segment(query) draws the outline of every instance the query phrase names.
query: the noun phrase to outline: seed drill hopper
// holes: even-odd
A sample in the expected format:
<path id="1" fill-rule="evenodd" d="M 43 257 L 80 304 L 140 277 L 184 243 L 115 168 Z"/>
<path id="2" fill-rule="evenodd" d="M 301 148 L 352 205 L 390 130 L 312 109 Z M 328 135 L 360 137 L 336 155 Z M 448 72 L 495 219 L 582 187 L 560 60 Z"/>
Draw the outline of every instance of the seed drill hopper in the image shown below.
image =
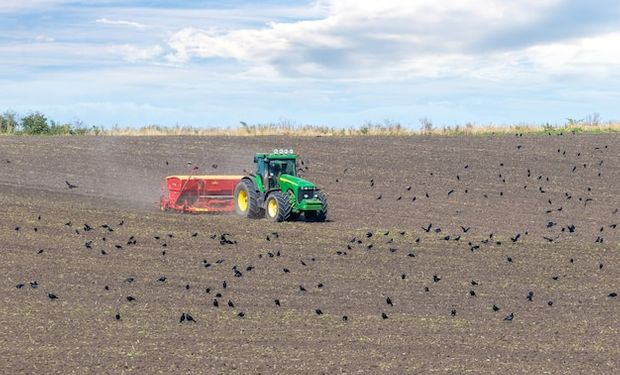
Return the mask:
<path id="1" fill-rule="evenodd" d="M 175 175 L 166 177 L 162 184 L 162 192 L 160 198 L 160 209 L 164 211 L 173 211 L 186 213 L 219 212 L 231 212 L 235 210 L 233 199 L 233 194 L 236 186 L 243 176 L 225 175 L 194 175 L 193 173 L 189 175 Z"/>

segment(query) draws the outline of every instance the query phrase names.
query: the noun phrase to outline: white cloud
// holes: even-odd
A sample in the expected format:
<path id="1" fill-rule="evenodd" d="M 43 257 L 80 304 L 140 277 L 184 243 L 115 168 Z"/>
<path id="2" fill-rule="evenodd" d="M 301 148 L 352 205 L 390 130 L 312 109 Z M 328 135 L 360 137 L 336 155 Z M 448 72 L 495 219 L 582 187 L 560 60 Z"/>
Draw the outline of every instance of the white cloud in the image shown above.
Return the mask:
<path id="1" fill-rule="evenodd" d="M 238 61 L 253 71 L 277 71 L 280 76 L 301 76 L 317 78 L 366 79 L 400 79 L 407 76 L 414 77 L 479 76 L 489 73 L 489 80 L 504 77 L 536 69 L 539 73 L 550 74 L 568 65 L 571 70 L 598 71 L 620 67 L 620 60 L 613 54 L 615 39 L 604 35 L 582 39 L 572 38 L 554 41 L 544 40 L 544 30 L 538 30 L 538 36 L 531 37 L 531 31 L 570 4 L 563 0 L 524 0 L 517 2 L 498 0 L 447 0 L 439 1 L 381 0 L 318 0 L 308 10 L 319 16 L 315 19 L 292 22 L 272 22 L 260 28 L 247 28 L 230 30 L 206 29 L 191 27 L 181 29 L 169 36 L 168 43 L 173 52 L 166 56 L 169 61 L 181 63 L 196 59 L 222 58 Z"/>
<path id="2" fill-rule="evenodd" d="M 158 57 L 162 54 L 163 50 L 159 45 L 148 47 L 139 47 L 134 45 L 128 44 L 124 44 L 122 45 L 112 45 L 107 47 L 106 49 L 108 53 L 119 56 L 123 59 L 129 62 L 140 62 L 149 61 L 154 59 Z"/>
<path id="3" fill-rule="evenodd" d="M 146 29 L 148 27 L 145 25 L 137 22 L 122 20 L 113 20 L 105 18 L 100 18 L 95 21 L 96 23 L 108 25 L 114 25 L 127 26 L 142 30 Z"/>

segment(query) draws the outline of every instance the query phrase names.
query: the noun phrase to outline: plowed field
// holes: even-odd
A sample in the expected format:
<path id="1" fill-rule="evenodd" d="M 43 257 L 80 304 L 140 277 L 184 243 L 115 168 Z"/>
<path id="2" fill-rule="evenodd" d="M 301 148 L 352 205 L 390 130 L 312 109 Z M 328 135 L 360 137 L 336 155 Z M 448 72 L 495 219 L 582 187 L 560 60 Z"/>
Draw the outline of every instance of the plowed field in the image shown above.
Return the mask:
<path id="1" fill-rule="evenodd" d="M 0 373 L 326 373 L 614 373 L 620 362 L 620 282 L 620 135 L 566 135 L 562 136 L 285 138 L 279 137 L 0 137 Z M 241 219 L 233 215 L 184 215 L 157 211 L 161 180 L 167 175 L 189 172 L 188 161 L 206 174 L 240 174 L 252 168 L 252 154 L 277 148 L 292 146 L 304 162 L 302 176 L 316 183 L 328 196 L 330 208 L 328 223 L 286 222 Z M 194 321 L 180 323 L 181 314 L 190 314 Z"/>

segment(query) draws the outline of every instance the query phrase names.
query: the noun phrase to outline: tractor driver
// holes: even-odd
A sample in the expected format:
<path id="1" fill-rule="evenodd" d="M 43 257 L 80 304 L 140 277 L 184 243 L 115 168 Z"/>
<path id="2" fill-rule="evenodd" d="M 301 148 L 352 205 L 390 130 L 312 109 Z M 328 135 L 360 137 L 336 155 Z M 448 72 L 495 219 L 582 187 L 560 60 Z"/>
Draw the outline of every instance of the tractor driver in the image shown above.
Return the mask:
<path id="1" fill-rule="evenodd" d="M 271 170 L 269 174 L 269 178 L 270 180 L 269 185 L 271 189 L 271 187 L 275 187 L 277 186 L 277 182 L 279 177 L 282 172 L 280 163 L 275 162 L 271 162 Z"/>

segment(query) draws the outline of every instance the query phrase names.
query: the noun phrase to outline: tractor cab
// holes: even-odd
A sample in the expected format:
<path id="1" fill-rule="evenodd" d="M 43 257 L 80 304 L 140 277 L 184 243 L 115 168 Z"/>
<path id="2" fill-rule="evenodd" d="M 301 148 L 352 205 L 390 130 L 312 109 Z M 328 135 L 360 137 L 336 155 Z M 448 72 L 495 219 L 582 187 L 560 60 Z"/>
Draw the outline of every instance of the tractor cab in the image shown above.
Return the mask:
<path id="1" fill-rule="evenodd" d="M 278 182 L 280 175 L 284 174 L 292 176 L 296 176 L 296 160 L 297 156 L 290 150 L 274 150 L 274 152 L 270 154 L 257 154 L 254 161 L 256 165 L 256 175 L 261 177 L 264 187 L 268 190 L 280 187 Z"/>

